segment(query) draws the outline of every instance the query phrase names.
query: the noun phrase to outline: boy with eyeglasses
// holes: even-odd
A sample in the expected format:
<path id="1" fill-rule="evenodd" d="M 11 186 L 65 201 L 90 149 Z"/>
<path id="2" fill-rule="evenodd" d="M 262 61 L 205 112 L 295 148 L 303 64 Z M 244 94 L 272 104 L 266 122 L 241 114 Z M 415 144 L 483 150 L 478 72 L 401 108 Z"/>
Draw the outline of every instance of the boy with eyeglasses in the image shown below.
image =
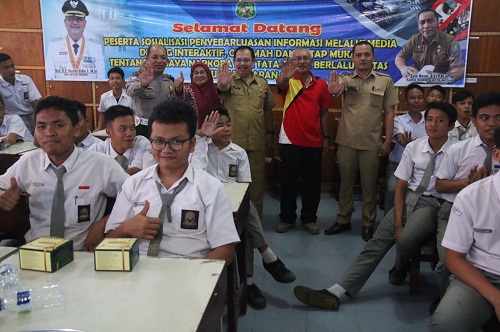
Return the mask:
<path id="1" fill-rule="evenodd" d="M 194 151 L 196 141 L 194 137 L 197 125 L 197 115 L 195 110 L 183 101 L 172 100 L 158 104 L 152 114 L 150 132 L 152 154 L 157 163 L 130 177 L 124 184 L 108 221 L 105 232 L 107 237 L 135 237 L 139 239 L 139 249 L 141 255 L 164 257 L 184 257 L 214 259 L 224 259 L 228 265 L 234 258 L 235 243 L 240 241 L 234 223 L 230 200 L 222 183 L 204 171 L 190 165 L 189 154 Z M 167 202 L 168 198 L 162 198 L 166 194 L 174 194 L 172 202 Z"/>

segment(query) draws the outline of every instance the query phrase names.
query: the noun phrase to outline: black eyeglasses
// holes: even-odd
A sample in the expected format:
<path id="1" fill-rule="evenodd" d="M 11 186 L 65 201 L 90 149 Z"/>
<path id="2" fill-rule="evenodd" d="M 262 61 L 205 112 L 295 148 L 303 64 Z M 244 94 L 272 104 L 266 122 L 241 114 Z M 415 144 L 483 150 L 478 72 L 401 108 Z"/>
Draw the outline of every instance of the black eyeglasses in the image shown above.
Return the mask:
<path id="1" fill-rule="evenodd" d="M 191 140 L 191 138 L 187 138 L 189 139 L 181 140 L 172 140 L 167 142 L 167 141 L 161 139 L 151 140 L 151 145 L 154 150 L 159 151 L 163 151 L 167 145 L 168 145 L 171 150 L 176 151 L 180 151 L 183 147 L 184 143 Z"/>

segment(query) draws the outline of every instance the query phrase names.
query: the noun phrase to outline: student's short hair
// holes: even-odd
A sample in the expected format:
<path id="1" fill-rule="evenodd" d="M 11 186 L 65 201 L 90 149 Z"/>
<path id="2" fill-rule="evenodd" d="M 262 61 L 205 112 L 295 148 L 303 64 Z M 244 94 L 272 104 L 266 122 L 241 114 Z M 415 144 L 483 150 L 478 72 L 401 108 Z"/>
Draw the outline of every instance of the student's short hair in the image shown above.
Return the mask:
<path id="1" fill-rule="evenodd" d="M 75 105 L 77 109 L 77 111 L 79 111 L 83 118 L 86 119 L 86 106 L 84 104 L 77 100 L 72 100 L 72 101 Z"/>
<path id="2" fill-rule="evenodd" d="M 204 118 L 212 113 L 212 112 L 216 111 L 218 112 L 220 116 L 224 116 L 228 117 L 229 120 L 231 120 L 228 110 L 223 106 L 214 106 L 207 110 L 204 115 Z"/>
<path id="3" fill-rule="evenodd" d="M 249 50 L 251 54 L 252 59 L 255 59 L 255 53 L 253 49 L 249 46 L 239 46 L 234 52 L 233 59 L 236 59 L 236 54 L 238 51 L 245 50 Z"/>
<path id="4" fill-rule="evenodd" d="M 125 75 L 123 70 L 119 67 L 113 67 L 107 72 L 107 76 L 109 80 L 111 74 L 114 73 L 116 73 L 120 75 L 123 80 Z"/>
<path id="5" fill-rule="evenodd" d="M 422 13 L 428 12 L 432 12 L 434 15 L 436 19 L 436 21 L 439 21 L 439 15 L 436 11 L 431 8 L 425 8 L 420 11 L 419 12 L 417 15 L 417 23 L 419 20 L 419 18 Z"/>
<path id="6" fill-rule="evenodd" d="M 455 92 L 452 97 L 452 103 L 455 104 L 458 102 L 462 101 L 469 97 L 471 97 L 474 101 L 474 96 L 472 92 L 468 90 L 464 89 L 460 89 Z"/>
<path id="7" fill-rule="evenodd" d="M 428 114 L 431 109 L 437 109 L 443 111 L 447 115 L 449 122 L 448 120 L 449 125 L 453 125 L 456 122 L 457 118 L 457 114 L 456 110 L 454 106 L 446 102 L 432 102 L 427 105 L 427 110 L 425 111 L 424 118 L 427 119 Z"/>
<path id="8" fill-rule="evenodd" d="M 0 63 L 4 62 L 5 61 L 11 60 L 12 59 L 8 54 L 4 53 L 0 53 Z"/>
<path id="9" fill-rule="evenodd" d="M 146 57 L 149 57 L 152 47 L 156 46 L 161 47 L 164 49 L 166 54 L 168 53 L 166 48 L 162 45 L 156 44 L 152 44 L 154 45 L 150 45 L 147 49 Z"/>
<path id="10" fill-rule="evenodd" d="M 175 99 L 170 100 L 166 101 L 160 103 L 154 107 L 152 115 L 149 122 L 150 135 L 152 132 L 152 124 L 156 122 L 156 123 L 167 124 L 180 124 L 184 123 L 187 125 L 190 138 L 194 137 L 197 129 L 197 113 L 190 105 L 183 101 Z"/>
<path id="11" fill-rule="evenodd" d="M 497 126 L 494 133 L 495 144 L 497 149 L 500 149 L 500 126 Z"/>
<path id="12" fill-rule="evenodd" d="M 35 115 L 35 121 L 37 116 L 37 115 L 47 109 L 51 109 L 51 108 L 56 110 L 65 112 L 66 116 L 71 120 L 73 126 L 75 126 L 79 121 L 76 104 L 72 100 L 65 98 L 57 96 L 49 96 L 44 99 L 42 99 L 38 102 L 34 113 Z"/>
<path id="13" fill-rule="evenodd" d="M 431 91 L 435 90 L 441 93 L 444 99 L 446 95 L 446 91 L 445 88 L 444 88 L 440 85 L 435 85 L 431 87 L 430 87 L 429 91 L 429 95 Z"/>
<path id="14" fill-rule="evenodd" d="M 414 89 L 418 89 L 419 90 L 424 94 L 424 90 L 419 84 L 415 83 L 412 83 L 405 87 L 405 96 L 406 100 L 408 98 L 408 94 L 410 90 Z"/>
<path id="15" fill-rule="evenodd" d="M 134 118 L 134 111 L 129 107 L 121 105 L 116 105 L 108 107 L 104 113 L 104 121 L 106 126 L 107 126 L 113 122 L 116 118 L 121 117 L 132 116 L 130 117 Z"/>
<path id="16" fill-rule="evenodd" d="M 358 46 L 365 45 L 369 45 L 371 49 L 373 55 L 375 54 L 373 45 L 369 42 L 364 40 L 362 41 L 358 41 L 353 47 L 351 51 L 351 57 L 353 57 L 355 52 L 356 47 Z"/>
<path id="17" fill-rule="evenodd" d="M 498 92 L 488 92 L 481 95 L 476 99 L 474 101 L 472 106 L 473 116 L 475 118 L 476 118 L 478 113 L 481 108 L 484 108 L 493 105 L 500 106 L 500 93 Z"/>

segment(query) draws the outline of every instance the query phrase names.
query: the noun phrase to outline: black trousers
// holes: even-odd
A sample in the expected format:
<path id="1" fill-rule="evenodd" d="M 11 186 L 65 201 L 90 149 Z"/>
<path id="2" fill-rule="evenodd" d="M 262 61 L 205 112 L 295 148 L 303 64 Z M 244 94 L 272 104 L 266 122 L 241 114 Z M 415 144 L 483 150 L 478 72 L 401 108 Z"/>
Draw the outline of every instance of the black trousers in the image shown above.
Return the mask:
<path id="1" fill-rule="evenodd" d="M 319 205 L 321 192 L 322 164 L 322 148 L 317 148 L 303 147 L 290 144 L 280 144 L 281 164 L 281 191 L 280 214 L 281 222 L 294 224 L 297 216 L 296 212 L 297 206 L 296 199 L 300 192 L 302 199 L 301 220 L 302 224 L 316 222 L 317 216 L 317 210 Z"/>

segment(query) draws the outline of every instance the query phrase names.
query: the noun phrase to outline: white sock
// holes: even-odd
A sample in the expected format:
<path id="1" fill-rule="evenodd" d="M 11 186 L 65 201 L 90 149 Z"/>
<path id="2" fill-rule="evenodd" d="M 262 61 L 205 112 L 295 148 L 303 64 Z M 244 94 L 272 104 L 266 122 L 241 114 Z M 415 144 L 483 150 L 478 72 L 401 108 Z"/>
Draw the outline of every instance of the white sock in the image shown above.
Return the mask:
<path id="1" fill-rule="evenodd" d="M 247 279 L 247 285 L 252 285 L 253 283 L 253 278 L 250 276 L 248 276 Z"/>
<path id="2" fill-rule="evenodd" d="M 328 288 L 327 287 L 327 292 L 328 291 L 333 294 L 337 296 L 339 299 L 343 296 L 344 296 L 347 291 L 342 287 L 338 284 L 334 284 L 332 287 Z"/>
<path id="3" fill-rule="evenodd" d="M 262 256 L 264 262 L 268 264 L 269 263 L 271 263 L 277 260 L 278 259 L 277 257 L 272 250 L 271 250 L 269 246 L 265 251 L 261 252 L 261 256 Z"/>

